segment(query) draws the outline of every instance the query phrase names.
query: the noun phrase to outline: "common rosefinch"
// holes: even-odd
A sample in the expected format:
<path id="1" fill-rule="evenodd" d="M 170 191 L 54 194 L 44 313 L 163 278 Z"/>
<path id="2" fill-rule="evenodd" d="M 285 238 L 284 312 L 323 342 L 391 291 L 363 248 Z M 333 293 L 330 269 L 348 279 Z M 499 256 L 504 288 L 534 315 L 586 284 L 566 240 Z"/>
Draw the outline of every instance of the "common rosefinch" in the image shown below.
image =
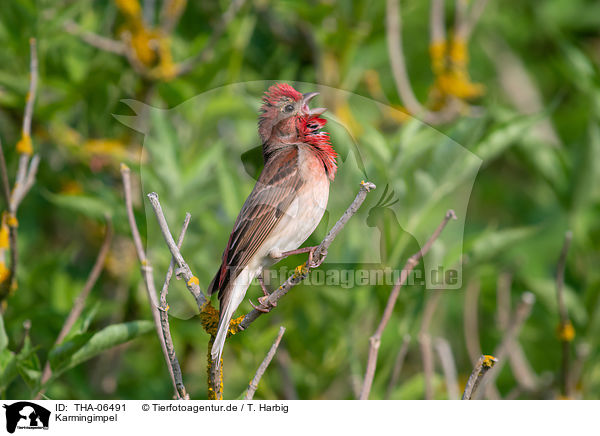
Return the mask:
<path id="1" fill-rule="evenodd" d="M 312 234 L 322 217 L 327 205 L 330 181 L 335 178 L 337 154 L 330 144 L 328 134 L 320 131 L 327 121 L 318 117 L 326 110 L 322 108 L 309 110 L 308 104 L 318 93 L 301 94 L 288 84 L 277 84 L 270 87 L 263 98 L 258 130 L 263 149 L 264 167 L 255 186 L 245 202 L 237 218 L 222 257 L 222 264 L 208 288 L 209 296 L 217 289 L 220 303 L 220 316 L 217 334 L 211 352 L 213 360 L 219 365 L 229 325 L 235 311 L 243 299 L 253 279 L 261 274 L 264 269 L 274 264 L 288 252 L 295 250 Z"/>

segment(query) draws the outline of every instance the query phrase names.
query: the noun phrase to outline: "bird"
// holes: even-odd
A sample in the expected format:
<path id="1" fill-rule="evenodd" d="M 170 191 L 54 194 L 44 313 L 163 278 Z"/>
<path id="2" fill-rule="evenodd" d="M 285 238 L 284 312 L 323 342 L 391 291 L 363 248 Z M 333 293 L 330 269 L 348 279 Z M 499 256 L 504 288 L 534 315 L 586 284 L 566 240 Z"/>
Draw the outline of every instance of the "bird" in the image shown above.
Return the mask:
<path id="1" fill-rule="evenodd" d="M 326 108 L 309 108 L 310 101 L 317 96 L 317 92 L 301 93 L 287 83 L 278 83 L 269 87 L 263 96 L 258 125 L 258 133 L 261 141 L 264 166 L 254 187 L 243 205 L 234 225 L 222 257 L 221 264 L 207 290 L 209 296 L 218 290 L 219 310 L 219 321 L 210 356 L 219 368 L 228 328 L 235 311 L 243 300 L 250 284 L 256 278 L 261 279 L 263 270 L 271 266 L 287 255 L 308 252 L 312 254 L 313 246 L 297 250 L 314 231 L 322 218 L 328 202 L 330 183 L 334 180 L 337 169 L 337 154 L 330 142 L 329 134 L 321 130 L 327 121 L 321 117 Z M 263 292 L 268 295 L 263 285 Z"/>

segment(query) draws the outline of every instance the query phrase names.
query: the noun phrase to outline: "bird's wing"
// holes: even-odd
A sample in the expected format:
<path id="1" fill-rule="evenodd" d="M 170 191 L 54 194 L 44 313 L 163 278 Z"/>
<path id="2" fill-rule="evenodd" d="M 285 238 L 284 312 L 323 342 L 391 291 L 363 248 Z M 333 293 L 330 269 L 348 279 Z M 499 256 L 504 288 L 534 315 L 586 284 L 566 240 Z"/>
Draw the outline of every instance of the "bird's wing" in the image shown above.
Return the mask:
<path id="1" fill-rule="evenodd" d="M 225 306 L 228 300 L 228 285 L 244 268 L 258 249 L 268 237 L 289 207 L 303 183 L 299 173 L 297 164 L 298 152 L 295 147 L 287 151 L 278 153 L 270 158 L 265 166 L 253 190 L 244 204 L 236 221 L 223 256 L 221 267 L 210 286 L 210 293 L 218 288 L 221 307 Z"/>

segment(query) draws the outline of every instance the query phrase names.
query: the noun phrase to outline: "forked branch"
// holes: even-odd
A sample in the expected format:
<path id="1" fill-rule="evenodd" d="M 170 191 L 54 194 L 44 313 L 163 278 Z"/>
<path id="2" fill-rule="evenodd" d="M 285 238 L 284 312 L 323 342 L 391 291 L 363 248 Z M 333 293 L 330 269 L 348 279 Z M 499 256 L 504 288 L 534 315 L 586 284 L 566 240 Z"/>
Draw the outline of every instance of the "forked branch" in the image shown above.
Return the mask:
<path id="1" fill-rule="evenodd" d="M 423 248 L 409 258 L 403 268 L 399 277 L 390 294 L 381 320 L 375 332 L 369 339 L 370 343 L 367 362 L 367 366 L 359 399 L 364 400 L 368 399 L 374 377 L 379 349 L 382 335 L 392 315 L 394 307 L 401 289 L 406 282 L 410 273 L 419 262 L 421 258 L 425 256 L 433 244 L 441 234 L 450 219 L 457 219 L 454 210 L 448 210 L 442 221 L 425 244 Z"/>

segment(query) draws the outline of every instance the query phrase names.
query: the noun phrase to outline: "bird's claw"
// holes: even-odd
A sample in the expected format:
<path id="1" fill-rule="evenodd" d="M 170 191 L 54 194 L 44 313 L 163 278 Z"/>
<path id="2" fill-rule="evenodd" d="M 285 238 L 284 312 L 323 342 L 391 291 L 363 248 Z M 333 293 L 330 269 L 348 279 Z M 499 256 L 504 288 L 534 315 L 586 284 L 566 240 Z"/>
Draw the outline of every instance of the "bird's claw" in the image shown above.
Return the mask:
<path id="1" fill-rule="evenodd" d="M 266 294 L 265 296 L 260 297 L 257 299 L 261 306 L 264 307 L 276 307 L 278 303 L 274 302 L 270 302 L 269 299 L 270 294 Z"/>
<path id="2" fill-rule="evenodd" d="M 325 259 L 327 255 L 327 251 L 328 250 L 324 249 L 320 252 L 319 259 L 315 260 L 314 257 L 314 253 L 317 247 L 315 249 L 309 252 L 308 260 L 307 262 L 307 266 L 312 269 L 312 268 L 316 268 L 320 266 L 323 262 Z"/>
<path id="3" fill-rule="evenodd" d="M 250 305 L 255 309 L 261 312 L 266 313 L 270 312 L 271 309 L 267 307 L 265 307 L 262 303 L 258 306 L 254 304 L 250 299 L 249 301 Z M 260 303 L 260 299 L 259 297 L 259 301 Z"/>

